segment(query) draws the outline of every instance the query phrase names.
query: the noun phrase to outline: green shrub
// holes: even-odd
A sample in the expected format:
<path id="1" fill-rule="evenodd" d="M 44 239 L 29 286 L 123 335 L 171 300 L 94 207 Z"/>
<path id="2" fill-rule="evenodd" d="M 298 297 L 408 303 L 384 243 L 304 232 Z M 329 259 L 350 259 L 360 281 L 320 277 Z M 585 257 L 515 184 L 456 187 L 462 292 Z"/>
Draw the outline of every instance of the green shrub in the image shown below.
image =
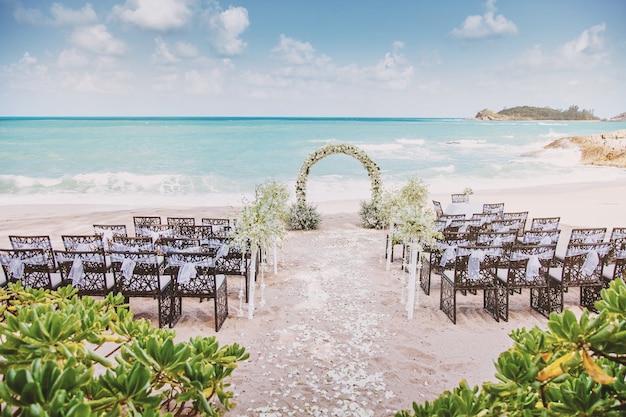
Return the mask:
<path id="1" fill-rule="evenodd" d="M 578 320 L 569 309 L 560 314 L 552 313 L 547 324 L 548 330 L 542 330 L 538 328 L 514 330 L 510 335 L 515 343 L 511 348 L 501 353 L 495 364 L 497 382 L 484 382 L 481 390 L 477 387 L 471 388 L 463 381 L 452 392 L 446 391 L 433 401 L 422 404 L 413 403 L 413 409 L 398 411 L 396 417 L 425 416 L 563 416 L 567 415 L 616 417 L 626 415 L 626 286 L 621 278 L 612 281 L 609 288 L 602 291 L 602 299 L 595 304 L 599 314 L 591 314 L 586 309 Z"/>
<path id="2" fill-rule="evenodd" d="M 75 290 L 68 286 L 55 291 L 26 289 L 17 284 L 12 284 L 6 289 L 0 289 L 0 300 L 9 300 L 9 306 L 1 304 L 0 311 L 3 320 L 0 324 L 0 398 L 1 416 L 40 416 L 45 417 L 68 416 L 147 416 L 170 415 L 184 412 L 188 415 L 218 416 L 235 405 L 230 401 L 234 394 L 228 391 L 229 384 L 225 382 L 239 362 L 248 359 L 245 349 L 235 344 L 220 347 L 215 337 L 197 337 L 187 342 L 178 343 L 174 341 L 175 331 L 153 327 L 149 321 L 142 319 L 136 320 L 123 302 L 123 296 L 111 294 L 99 302 L 90 297 L 78 297 Z M 97 352 L 107 345 L 106 357 Z"/>
<path id="3" fill-rule="evenodd" d="M 360 218 L 362 227 L 372 229 L 381 229 L 385 227 L 385 222 L 381 215 L 380 209 L 378 205 L 364 201 L 361 201 L 361 207 L 359 211 Z"/>
<path id="4" fill-rule="evenodd" d="M 287 224 L 289 229 L 294 230 L 312 230 L 317 229 L 321 221 L 321 216 L 317 210 L 316 206 L 305 203 L 303 204 L 298 204 L 292 205 L 289 218 Z"/>

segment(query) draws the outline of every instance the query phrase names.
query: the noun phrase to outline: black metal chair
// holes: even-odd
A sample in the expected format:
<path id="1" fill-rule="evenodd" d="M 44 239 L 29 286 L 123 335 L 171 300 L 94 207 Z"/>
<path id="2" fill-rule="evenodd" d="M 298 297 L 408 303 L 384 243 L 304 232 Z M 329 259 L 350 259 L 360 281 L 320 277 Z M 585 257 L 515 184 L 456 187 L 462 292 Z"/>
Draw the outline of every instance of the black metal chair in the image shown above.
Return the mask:
<path id="1" fill-rule="evenodd" d="M 479 248 L 473 247 L 458 247 L 453 269 L 445 269 L 441 276 L 440 308 L 452 322 L 456 324 L 457 310 L 457 292 L 461 292 L 465 296 L 468 292 L 474 294 L 483 290 L 483 307 L 496 321 L 500 321 L 500 311 L 497 280 L 497 270 L 501 261 L 502 249 L 497 247 Z"/>
<path id="2" fill-rule="evenodd" d="M 56 290 L 61 284 L 61 276 L 59 272 L 55 271 L 51 271 L 47 251 L 38 247 L 32 249 L 0 249 L 0 263 L 4 272 L 7 283 L 15 283 L 19 281 L 24 287 L 39 289 L 45 289 Z"/>
<path id="3" fill-rule="evenodd" d="M 519 245 L 511 248 L 506 267 L 498 270 L 499 298 L 500 318 L 508 322 L 509 314 L 510 296 L 516 293 L 521 294 L 523 289 L 529 289 L 530 295 L 530 306 L 547 318 L 552 311 L 561 312 L 563 307 L 563 295 L 557 282 L 553 281 L 549 275 L 549 270 L 552 264 L 556 249 L 556 245 Z"/>
<path id="4" fill-rule="evenodd" d="M 44 235 L 22 236 L 10 235 L 9 238 L 12 248 L 16 250 L 27 249 L 39 249 L 43 250 L 45 258 L 50 273 L 57 272 L 57 267 L 54 256 L 51 240 L 49 236 Z"/>
<path id="5" fill-rule="evenodd" d="M 114 250 L 110 252 L 111 265 L 119 290 L 125 297 L 127 303 L 131 297 L 139 297 L 156 298 L 158 302 L 158 321 L 159 327 L 173 327 L 173 323 L 177 322 L 181 309 L 181 298 L 175 296 L 173 283 L 170 276 L 163 273 L 163 264 L 156 251 L 120 251 Z"/>
<path id="6" fill-rule="evenodd" d="M 75 250 L 55 251 L 55 256 L 61 275 L 62 285 L 71 285 L 78 290 L 79 296 L 105 296 L 117 290 L 115 275 L 111 272 L 103 249 L 87 251 Z"/>
<path id="7" fill-rule="evenodd" d="M 105 252 L 108 252 L 112 248 L 113 242 L 113 237 L 120 236 L 124 237 L 128 236 L 127 229 L 126 225 L 122 224 L 94 224 L 93 227 L 94 233 L 101 236 Z"/>
<path id="8" fill-rule="evenodd" d="M 228 316 L 228 301 L 227 280 L 225 274 L 216 274 L 214 269 L 216 250 L 202 253 L 170 252 L 166 254 L 167 270 L 171 277 L 173 284 L 175 298 L 189 297 L 202 299 L 213 299 L 215 324 L 215 332 L 219 331 Z M 174 317 L 171 322 L 173 326 L 182 314 L 182 301 L 181 303 L 181 311 L 174 313 Z"/>
<path id="9" fill-rule="evenodd" d="M 580 298 L 579 302 L 580 306 L 595 312 L 594 303 L 600 299 L 600 292 L 604 285 L 602 274 L 603 266 L 611 249 L 610 242 L 603 242 L 601 243 L 569 243 L 561 266 L 551 268 L 549 272 L 550 277 L 558 283 L 559 287 L 563 293 L 567 292 L 570 287 L 580 287 Z"/>

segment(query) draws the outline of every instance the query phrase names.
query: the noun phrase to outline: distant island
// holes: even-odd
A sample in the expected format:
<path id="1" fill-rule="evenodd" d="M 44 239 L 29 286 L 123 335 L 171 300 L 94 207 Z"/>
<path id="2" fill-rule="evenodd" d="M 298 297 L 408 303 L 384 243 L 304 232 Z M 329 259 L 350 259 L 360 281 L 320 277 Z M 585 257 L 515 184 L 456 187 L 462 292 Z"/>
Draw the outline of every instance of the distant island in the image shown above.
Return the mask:
<path id="1" fill-rule="evenodd" d="M 593 110 L 579 109 L 578 106 L 572 105 L 566 110 L 559 110 L 546 107 L 520 106 L 504 109 L 496 113 L 488 109 L 483 109 L 476 114 L 475 119 L 482 120 L 572 120 L 599 120 L 601 119 L 593 115 Z"/>

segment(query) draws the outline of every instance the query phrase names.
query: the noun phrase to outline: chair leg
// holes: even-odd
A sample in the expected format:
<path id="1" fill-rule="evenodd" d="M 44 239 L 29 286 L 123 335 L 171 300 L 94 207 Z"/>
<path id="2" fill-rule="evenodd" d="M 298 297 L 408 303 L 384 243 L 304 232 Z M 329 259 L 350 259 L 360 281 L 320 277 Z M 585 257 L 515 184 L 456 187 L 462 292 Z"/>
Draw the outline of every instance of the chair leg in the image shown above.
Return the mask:
<path id="1" fill-rule="evenodd" d="M 598 285 L 594 286 L 580 286 L 580 306 L 589 310 L 593 312 L 597 312 L 597 309 L 595 307 L 595 302 L 601 299 L 600 293 L 603 285 Z"/>
<path id="2" fill-rule="evenodd" d="M 500 307 L 499 309 L 500 293 L 499 295 L 500 290 L 497 285 L 491 288 L 485 288 L 483 291 L 483 303 L 484 307 L 491 317 L 492 316 L 498 323 L 500 319 Z"/>
<path id="3" fill-rule="evenodd" d="M 440 308 L 448 317 L 456 325 L 456 290 L 453 283 L 448 280 L 442 276 L 441 280 L 440 301 Z"/>
<path id="4" fill-rule="evenodd" d="M 227 282 L 225 279 L 221 286 L 217 288 L 214 300 L 215 324 L 215 331 L 218 332 L 222 326 L 228 316 L 228 301 L 227 286 Z"/>
<path id="5" fill-rule="evenodd" d="M 431 269 L 431 265 L 429 261 L 422 261 L 422 268 L 420 272 L 420 286 L 426 295 L 430 295 L 430 289 Z"/>

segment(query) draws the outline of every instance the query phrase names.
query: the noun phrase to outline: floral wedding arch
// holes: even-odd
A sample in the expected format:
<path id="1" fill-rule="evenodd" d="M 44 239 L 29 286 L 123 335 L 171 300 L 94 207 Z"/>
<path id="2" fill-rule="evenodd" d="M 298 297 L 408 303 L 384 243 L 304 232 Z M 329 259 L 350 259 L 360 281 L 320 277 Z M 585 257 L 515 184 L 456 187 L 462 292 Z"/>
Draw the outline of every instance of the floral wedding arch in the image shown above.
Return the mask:
<path id="1" fill-rule="evenodd" d="M 296 184 L 296 196 L 298 205 L 306 205 L 306 184 L 311 167 L 320 160 L 332 154 L 344 154 L 353 157 L 359 161 L 367 171 L 371 181 L 372 204 L 377 206 L 381 203 L 382 183 L 380 176 L 380 170 L 376 163 L 361 149 L 356 146 L 348 144 L 329 144 L 311 153 L 301 166 Z"/>

